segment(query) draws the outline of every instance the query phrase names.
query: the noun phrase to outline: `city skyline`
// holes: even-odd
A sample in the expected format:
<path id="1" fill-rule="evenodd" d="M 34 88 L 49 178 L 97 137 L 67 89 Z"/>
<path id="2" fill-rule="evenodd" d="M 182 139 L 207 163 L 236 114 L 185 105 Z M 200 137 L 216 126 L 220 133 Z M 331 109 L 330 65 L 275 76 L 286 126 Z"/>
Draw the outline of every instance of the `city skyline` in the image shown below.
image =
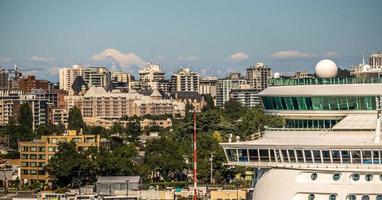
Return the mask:
<path id="1" fill-rule="evenodd" d="M 90 65 L 102 65 L 137 74 L 138 69 L 148 62 L 159 64 L 168 75 L 177 71 L 179 67 L 188 66 L 203 76 L 212 75 L 222 77 L 232 71 L 243 72 L 247 66 L 253 65 L 257 62 L 263 62 L 276 71 L 282 73 L 306 70 L 312 73 L 315 63 L 324 58 L 331 58 L 342 68 L 361 63 L 363 54 L 365 58 L 382 46 L 382 27 L 377 25 L 382 16 L 379 10 L 382 6 L 381 1 L 290 1 L 286 2 L 246 1 L 233 2 L 229 1 L 190 2 L 164 1 L 80 1 L 82 2 L 70 1 L 54 2 L 42 0 L 33 2 L 17 1 L 0 1 L 0 24 L 2 28 L 0 35 L 0 67 L 9 68 L 16 64 L 24 68 L 41 68 L 46 69 L 35 74 L 40 78 L 45 78 L 52 81 L 58 81 L 58 68 L 75 64 Z"/>

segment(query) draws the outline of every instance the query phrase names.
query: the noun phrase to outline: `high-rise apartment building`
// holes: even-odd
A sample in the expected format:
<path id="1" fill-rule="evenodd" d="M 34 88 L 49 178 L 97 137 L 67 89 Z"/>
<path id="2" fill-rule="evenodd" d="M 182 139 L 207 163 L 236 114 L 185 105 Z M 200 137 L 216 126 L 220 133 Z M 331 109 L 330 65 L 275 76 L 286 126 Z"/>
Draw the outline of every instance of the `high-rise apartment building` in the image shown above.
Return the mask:
<path id="1" fill-rule="evenodd" d="M 232 89 L 231 92 L 231 99 L 235 101 L 239 102 L 244 106 L 250 107 L 261 106 L 261 101 L 257 90 L 253 89 Z"/>
<path id="2" fill-rule="evenodd" d="M 215 77 L 207 77 L 200 79 L 199 84 L 199 94 L 204 95 L 211 95 L 214 99 L 216 96 L 217 87 L 217 83 L 218 79 Z"/>
<path id="3" fill-rule="evenodd" d="M 84 80 L 86 84 L 88 87 L 93 86 L 99 86 L 103 87 L 107 86 L 109 82 L 111 79 L 111 74 L 109 70 L 105 67 L 85 67 L 77 65 L 75 65 L 71 68 L 62 68 L 61 67 L 59 77 L 60 75 L 59 81 L 60 89 L 62 89 L 66 91 L 71 91 L 71 87 L 73 83 L 77 76 L 81 76 Z"/>
<path id="4" fill-rule="evenodd" d="M 190 68 L 181 68 L 178 72 L 178 73 L 172 75 L 171 80 L 171 91 L 199 91 L 199 83 L 200 75 L 195 72 L 192 72 Z"/>
<path id="5" fill-rule="evenodd" d="M 251 66 L 246 69 L 247 75 L 247 80 L 252 89 L 256 89 L 256 90 L 260 91 L 264 89 L 268 86 L 268 79 L 272 77 L 272 72 L 271 68 L 270 68 L 263 63 L 256 63 L 256 65 L 255 66 Z"/>
<path id="6" fill-rule="evenodd" d="M 139 80 L 142 82 L 155 82 L 166 79 L 165 78 L 165 72 L 162 71 L 160 67 L 160 65 L 149 64 L 142 69 L 143 70 L 139 70 Z"/>
<path id="7" fill-rule="evenodd" d="M 32 113 L 32 120 L 33 130 L 35 130 L 38 126 L 47 124 L 48 116 L 48 104 L 49 100 L 32 94 L 26 95 L 20 90 L 0 90 L 0 126 L 4 126 L 8 124 L 11 118 L 17 119 L 17 117 L 19 114 L 20 105 L 24 103 L 28 104 L 30 106 Z"/>
<path id="8" fill-rule="evenodd" d="M 216 100 L 216 106 L 221 107 L 223 107 L 226 102 L 230 99 L 231 90 L 233 89 L 237 89 L 248 88 L 247 80 L 245 79 L 219 79 L 217 83 L 217 88 L 216 95 L 217 93 Z"/>
<path id="9" fill-rule="evenodd" d="M 50 91 L 51 87 L 51 83 L 49 81 L 45 80 L 39 80 L 34 77 L 36 76 L 26 76 L 24 77 L 20 77 L 22 78 L 18 79 L 18 83 L 19 89 L 25 92 L 25 93 L 29 93 L 33 91 L 31 90 L 40 89 L 46 91 Z"/>
<path id="10" fill-rule="evenodd" d="M 0 89 L 9 89 L 9 75 L 8 71 L 4 69 L 0 69 Z"/>

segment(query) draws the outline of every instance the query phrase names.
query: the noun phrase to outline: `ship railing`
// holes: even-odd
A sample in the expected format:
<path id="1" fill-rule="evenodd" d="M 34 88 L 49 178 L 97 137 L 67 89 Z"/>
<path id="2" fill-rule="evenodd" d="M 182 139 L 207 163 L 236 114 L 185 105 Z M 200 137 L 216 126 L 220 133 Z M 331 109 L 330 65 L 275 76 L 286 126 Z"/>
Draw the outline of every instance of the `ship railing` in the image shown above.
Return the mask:
<path id="1" fill-rule="evenodd" d="M 288 128 L 285 127 L 281 128 L 267 128 L 264 130 L 269 131 L 317 131 L 328 132 L 332 132 L 332 129 L 330 128 Z"/>

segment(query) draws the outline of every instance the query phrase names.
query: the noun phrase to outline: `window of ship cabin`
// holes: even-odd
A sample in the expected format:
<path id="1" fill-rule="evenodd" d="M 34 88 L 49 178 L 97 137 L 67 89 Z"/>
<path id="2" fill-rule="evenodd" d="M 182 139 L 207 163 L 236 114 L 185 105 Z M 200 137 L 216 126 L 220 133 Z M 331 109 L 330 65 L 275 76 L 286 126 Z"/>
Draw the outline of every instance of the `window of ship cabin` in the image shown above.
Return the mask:
<path id="1" fill-rule="evenodd" d="M 247 149 L 238 149 L 239 161 L 242 162 L 248 162 L 248 154 Z"/>
<path id="2" fill-rule="evenodd" d="M 333 163 L 341 163 L 341 160 L 340 151 L 336 150 L 331 150 L 331 152 Z"/>
<path id="3" fill-rule="evenodd" d="M 302 150 L 296 150 L 296 155 L 299 163 L 304 163 L 304 159 Z"/>
<path id="4" fill-rule="evenodd" d="M 322 152 L 323 162 L 326 163 L 331 163 L 330 155 L 330 151 L 326 150 L 323 150 Z"/>
<path id="5" fill-rule="evenodd" d="M 373 177 L 373 175 L 372 174 L 369 174 L 365 175 L 365 180 L 368 181 L 372 181 Z"/>
<path id="6" fill-rule="evenodd" d="M 362 200 L 370 200 L 370 197 L 367 195 L 363 195 L 361 199 Z"/>
<path id="7" fill-rule="evenodd" d="M 356 164 L 360 164 L 361 162 L 361 152 L 356 150 L 354 152 L 352 149 L 351 153 L 352 159 L 352 163 Z"/>
<path id="8" fill-rule="evenodd" d="M 307 163 L 312 163 L 313 161 L 312 153 L 311 150 L 304 150 L 304 156 Z"/>
<path id="9" fill-rule="evenodd" d="M 259 161 L 258 150 L 256 149 L 251 149 L 247 150 L 249 151 L 249 158 L 250 162 L 257 162 Z"/>
<path id="10" fill-rule="evenodd" d="M 227 149 L 227 154 L 228 160 L 233 162 L 237 162 L 237 153 L 236 149 Z"/>
<path id="11" fill-rule="evenodd" d="M 276 156 L 275 154 L 277 161 L 278 162 L 282 162 L 280 152 L 280 150 L 276 149 L 275 152 Z"/>
<path id="12" fill-rule="evenodd" d="M 309 200 L 314 200 L 315 199 L 315 195 L 313 194 L 309 194 L 308 199 Z"/>
<path id="13" fill-rule="evenodd" d="M 270 151 L 270 158 L 271 162 L 276 162 L 276 159 L 275 150 L 273 149 L 268 150 Z"/>
<path id="14" fill-rule="evenodd" d="M 296 160 L 295 151 L 293 150 L 288 150 L 288 154 L 290 159 L 290 162 L 296 162 Z"/>
<path id="15" fill-rule="evenodd" d="M 329 200 L 336 200 L 336 196 L 337 197 L 335 194 L 331 194 L 329 197 Z"/>
<path id="16" fill-rule="evenodd" d="M 354 195 L 349 195 L 347 198 L 347 200 L 356 200 L 356 196 Z"/>
<path id="17" fill-rule="evenodd" d="M 362 156 L 363 164 L 372 164 L 372 156 L 371 151 L 362 151 Z"/>
<path id="18" fill-rule="evenodd" d="M 373 163 L 376 164 L 382 164 L 380 162 L 379 151 L 372 151 L 373 155 L 372 153 L 373 157 Z"/>
<path id="19" fill-rule="evenodd" d="M 289 162 L 287 151 L 288 150 L 281 150 L 281 151 L 283 162 Z"/>
<path id="20" fill-rule="evenodd" d="M 347 163 L 351 163 L 350 156 L 350 152 L 348 151 L 341 151 L 342 160 L 343 161 L 341 162 L 346 164 Z"/>
<path id="21" fill-rule="evenodd" d="M 377 195 L 376 200 L 382 200 L 382 195 Z"/>
<path id="22" fill-rule="evenodd" d="M 260 156 L 260 162 L 269 162 L 269 150 L 267 149 L 261 149 L 259 150 Z"/>
<path id="23" fill-rule="evenodd" d="M 320 150 L 313 150 L 312 153 L 313 151 L 313 155 L 314 163 L 322 163 Z"/>

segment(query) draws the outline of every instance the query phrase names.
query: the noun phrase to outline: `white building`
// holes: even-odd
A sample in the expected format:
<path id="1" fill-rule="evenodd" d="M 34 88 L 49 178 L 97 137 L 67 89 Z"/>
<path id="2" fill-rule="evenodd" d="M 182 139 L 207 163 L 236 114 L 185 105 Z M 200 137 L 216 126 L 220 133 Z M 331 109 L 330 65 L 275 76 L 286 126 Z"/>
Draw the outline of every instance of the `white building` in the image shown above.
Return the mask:
<path id="1" fill-rule="evenodd" d="M 71 87 L 74 81 L 77 76 L 81 76 L 84 80 L 88 87 L 93 86 L 98 86 L 105 87 L 111 79 L 111 74 L 109 70 L 105 67 L 85 67 L 78 65 L 74 65 L 70 68 L 61 68 L 59 72 L 59 85 L 60 89 L 62 89 L 66 91 L 71 91 Z"/>
<path id="2" fill-rule="evenodd" d="M 264 89 L 268 86 L 268 79 L 272 77 L 272 72 L 271 68 L 270 68 L 263 63 L 256 63 L 256 65 L 255 66 L 251 66 L 246 69 L 247 73 L 247 79 L 248 83 L 251 87 L 253 89 L 260 91 Z"/>
<path id="3" fill-rule="evenodd" d="M 195 72 L 192 72 L 190 68 L 181 68 L 177 73 L 172 75 L 171 80 L 171 91 L 194 91 L 198 92 L 199 90 L 199 83 L 200 75 Z"/>

